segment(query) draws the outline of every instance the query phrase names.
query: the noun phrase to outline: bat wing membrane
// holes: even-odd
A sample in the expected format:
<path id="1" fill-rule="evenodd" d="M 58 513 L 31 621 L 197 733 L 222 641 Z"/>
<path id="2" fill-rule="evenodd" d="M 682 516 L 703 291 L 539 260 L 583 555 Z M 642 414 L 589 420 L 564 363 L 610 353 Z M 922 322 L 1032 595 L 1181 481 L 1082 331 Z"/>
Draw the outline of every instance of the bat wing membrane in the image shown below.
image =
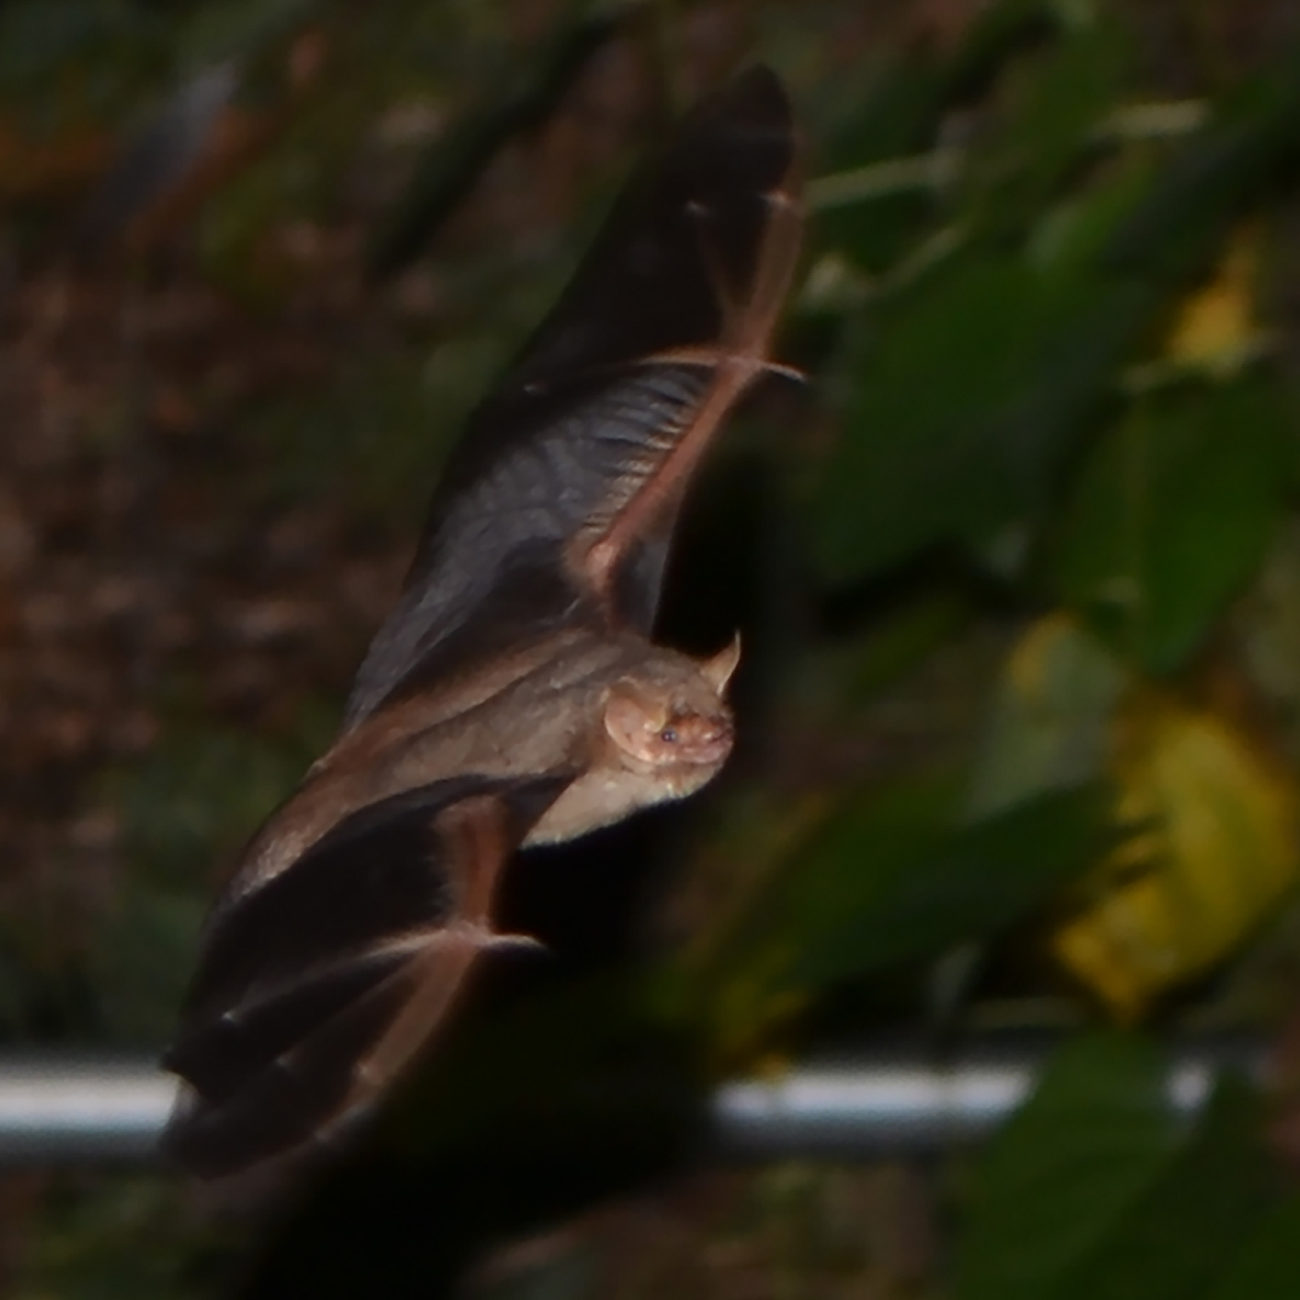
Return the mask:
<path id="1" fill-rule="evenodd" d="M 476 959 L 496 942 L 490 912 L 495 883 L 504 863 L 563 784 L 555 779 L 501 782 L 458 777 L 386 800 L 347 817 L 285 870 L 245 893 L 232 881 L 230 905 L 216 908 L 178 1036 L 164 1063 L 186 1081 L 184 1094 L 164 1139 L 164 1150 L 194 1173 L 215 1178 L 275 1160 L 331 1138 L 414 1056 L 444 1017 Z"/>
<path id="2" fill-rule="evenodd" d="M 801 221 L 796 195 L 796 148 L 788 104 L 775 76 L 758 67 L 703 104 L 684 123 L 666 153 L 625 192 L 566 292 L 498 389 L 478 408 L 448 465 L 407 588 L 369 650 L 348 703 L 345 725 L 353 725 L 386 700 L 468 661 L 578 618 L 650 632 L 677 507 L 698 457 L 742 392 L 770 366 L 767 349 L 797 258 Z"/>
<path id="3" fill-rule="evenodd" d="M 478 409 L 443 478 L 406 592 L 370 647 L 347 706 L 345 733 L 387 704 L 572 624 L 649 632 L 680 498 L 704 448 L 743 390 L 767 368 L 771 335 L 797 256 L 800 218 L 793 195 L 796 154 L 788 106 L 776 78 L 759 68 L 691 115 L 661 160 L 626 193 L 564 296 L 496 392 Z M 253 847 L 214 908 L 178 1036 L 165 1061 L 186 1083 L 163 1146 L 190 1171 L 214 1178 L 269 1164 L 329 1140 L 414 1056 L 442 1021 L 479 956 L 501 941 L 491 929 L 491 896 L 506 861 L 574 774 L 510 778 L 455 776 L 367 804 L 300 848 L 306 820 L 272 820 L 255 841 L 278 849 L 267 857 Z"/>

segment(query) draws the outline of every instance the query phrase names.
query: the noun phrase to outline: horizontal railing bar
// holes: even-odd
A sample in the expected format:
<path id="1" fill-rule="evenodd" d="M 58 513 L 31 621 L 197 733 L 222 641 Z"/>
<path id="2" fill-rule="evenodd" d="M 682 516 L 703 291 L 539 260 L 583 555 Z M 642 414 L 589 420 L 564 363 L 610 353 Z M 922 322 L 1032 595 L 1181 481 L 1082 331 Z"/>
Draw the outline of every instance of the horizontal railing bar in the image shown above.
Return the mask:
<path id="1" fill-rule="evenodd" d="M 770 1077 L 737 1081 L 718 1087 L 709 1102 L 711 1126 L 718 1154 L 734 1159 L 857 1158 L 889 1152 L 921 1152 L 980 1139 L 1008 1117 L 1031 1092 L 1046 1056 L 1042 1048 L 1022 1047 L 1017 1050 L 958 1054 L 940 1063 L 920 1052 L 895 1051 L 829 1064 L 796 1065 Z M 176 1081 L 149 1058 L 46 1056 L 0 1057 L 0 1164 L 57 1165 L 108 1161 L 146 1163 L 154 1158 L 157 1140 L 176 1096 Z M 1238 1045 L 1189 1047 L 1176 1054 L 1168 1074 L 1167 1093 L 1172 1110 L 1191 1114 L 1202 1106 L 1221 1067 L 1258 1069 L 1259 1052 Z"/>
<path id="2" fill-rule="evenodd" d="M 919 1053 L 894 1053 L 824 1065 L 801 1065 L 768 1079 L 736 1081 L 718 1088 L 711 1103 L 714 1132 L 721 1152 L 735 1158 L 857 1158 L 885 1153 L 920 1152 L 981 1140 L 1008 1118 L 1033 1091 L 1048 1051 L 1023 1047 L 1014 1051 L 970 1052 L 940 1062 Z M 1166 1096 L 1173 1112 L 1191 1116 L 1205 1104 L 1218 1073 L 1225 1067 L 1258 1074 L 1260 1052 L 1235 1044 L 1191 1047 L 1174 1056 L 1167 1075 Z"/>

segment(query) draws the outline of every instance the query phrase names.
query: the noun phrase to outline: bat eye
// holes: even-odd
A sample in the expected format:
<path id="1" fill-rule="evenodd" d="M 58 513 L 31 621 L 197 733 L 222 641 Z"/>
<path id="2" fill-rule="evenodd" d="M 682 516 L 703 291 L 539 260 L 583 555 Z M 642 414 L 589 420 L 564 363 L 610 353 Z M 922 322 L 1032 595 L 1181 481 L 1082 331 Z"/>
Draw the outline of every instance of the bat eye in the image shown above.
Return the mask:
<path id="1" fill-rule="evenodd" d="M 659 733 L 659 739 L 668 744 L 675 744 L 678 740 L 678 733 L 674 727 L 670 726 L 665 726 Z"/>

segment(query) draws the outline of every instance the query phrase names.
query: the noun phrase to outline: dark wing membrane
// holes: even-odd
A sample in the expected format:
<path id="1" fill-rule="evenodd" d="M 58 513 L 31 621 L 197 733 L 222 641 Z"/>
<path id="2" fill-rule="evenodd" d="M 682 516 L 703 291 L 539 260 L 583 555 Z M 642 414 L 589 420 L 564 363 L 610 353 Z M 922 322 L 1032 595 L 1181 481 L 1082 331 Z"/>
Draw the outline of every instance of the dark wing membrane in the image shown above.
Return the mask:
<path id="1" fill-rule="evenodd" d="M 560 780 L 495 781 L 458 777 L 388 799 L 347 817 L 286 869 L 215 910 L 176 1041 L 163 1062 L 188 1085 L 163 1139 L 164 1151 L 190 1171 L 208 1178 L 236 1173 L 330 1138 L 416 1053 L 445 1013 L 475 959 L 501 939 L 491 933 L 490 905 L 496 880 L 504 863 L 562 787 Z"/>
<path id="2" fill-rule="evenodd" d="M 663 157 L 628 188 L 563 296 L 497 391 L 477 409 L 444 474 L 406 591 L 369 650 L 349 700 L 345 724 L 351 725 L 421 677 L 449 672 L 458 664 L 575 618 L 630 625 L 649 633 L 678 502 L 705 445 L 742 392 L 767 368 L 771 336 L 797 257 L 801 219 L 796 197 L 796 150 L 788 103 L 774 75 L 761 67 L 746 74 L 687 118 Z"/>

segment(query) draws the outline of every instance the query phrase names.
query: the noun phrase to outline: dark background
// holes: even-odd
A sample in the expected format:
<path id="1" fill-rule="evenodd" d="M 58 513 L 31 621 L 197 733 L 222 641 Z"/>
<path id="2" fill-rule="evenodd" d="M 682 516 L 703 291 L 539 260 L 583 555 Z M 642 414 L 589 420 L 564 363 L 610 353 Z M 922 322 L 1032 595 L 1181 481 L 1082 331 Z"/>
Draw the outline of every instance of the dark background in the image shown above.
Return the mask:
<path id="1" fill-rule="evenodd" d="M 0 1179 L 0 1287 L 13 1296 L 438 1295 L 469 1264 L 468 1294 L 511 1298 L 824 1298 L 1293 1297 L 1300 1274 L 1297 837 L 1300 682 L 1297 365 L 1300 354 L 1300 11 L 1268 0 L 560 4 L 546 1 L 7 0 L 0 12 L 0 1033 L 4 1046 L 153 1051 L 167 1039 L 214 877 L 330 738 L 351 673 L 401 581 L 438 466 L 464 414 L 559 289 L 630 163 L 698 96 L 757 59 L 785 78 L 807 139 L 811 234 L 779 353 L 809 376 L 759 393 L 713 455 L 685 520 L 661 631 L 670 643 L 710 651 L 741 627 L 740 751 L 722 781 L 696 801 L 515 864 L 505 920 L 545 937 L 550 957 L 503 966 L 478 983 L 445 1040 L 347 1161 L 277 1213 L 213 1224 L 197 1191 L 157 1171 L 6 1172 Z M 1064 1040 L 1040 1093 L 985 1151 L 926 1160 L 724 1168 L 702 1153 L 698 1101 L 716 1080 L 901 1037 L 939 1055 L 1009 1032 Z M 1247 1034 L 1274 1063 L 1267 1088 L 1229 1077 L 1195 1124 L 1172 1122 L 1158 1090 L 1172 1041 Z"/>

